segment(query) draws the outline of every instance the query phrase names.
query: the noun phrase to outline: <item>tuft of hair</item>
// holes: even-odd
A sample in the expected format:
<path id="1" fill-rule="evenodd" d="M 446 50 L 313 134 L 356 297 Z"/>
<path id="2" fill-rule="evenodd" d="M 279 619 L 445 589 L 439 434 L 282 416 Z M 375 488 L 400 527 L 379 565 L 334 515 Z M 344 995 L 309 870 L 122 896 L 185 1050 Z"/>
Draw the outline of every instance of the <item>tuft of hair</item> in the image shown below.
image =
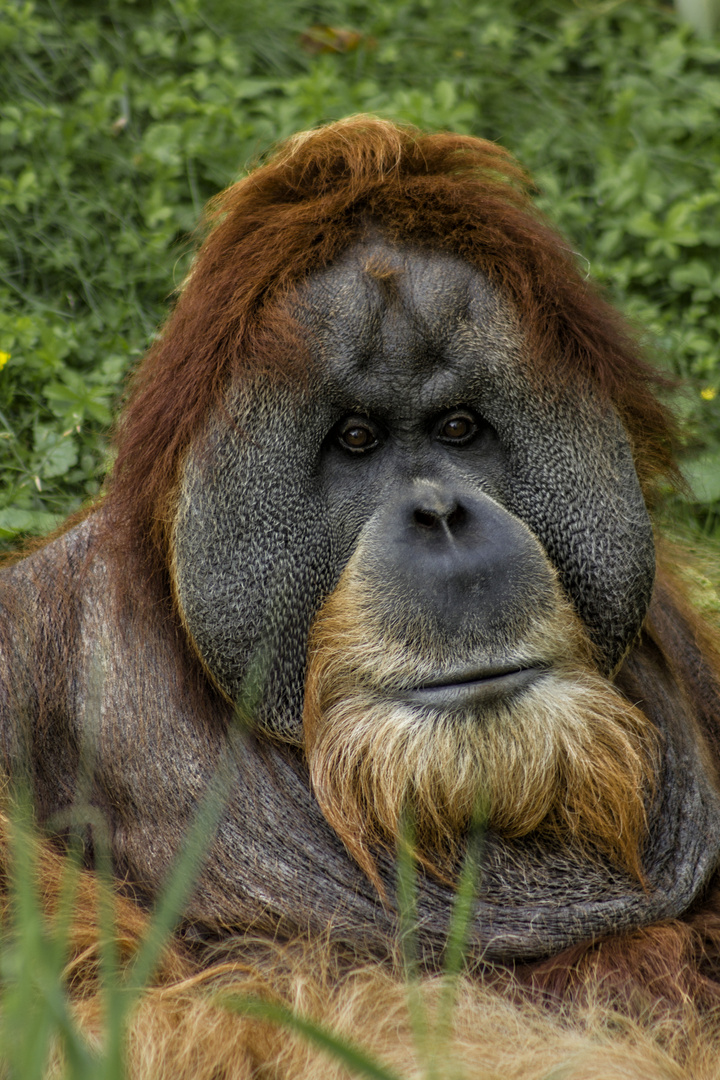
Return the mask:
<path id="1" fill-rule="evenodd" d="M 377 286 L 385 300 L 389 304 L 395 303 L 399 296 L 398 282 L 401 272 L 380 255 L 376 254 L 368 258 L 363 267 L 365 273 Z"/>
<path id="2" fill-rule="evenodd" d="M 436 713 L 402 700 L 402 691 L 416 686 L 433 674 L 433 657 L 407 640 L 396 640 L 378 618 L 373 593 L 351 562 L 311 629 L 303 724 L 306 750 L 314 793 L 326 819 L 383 895 L 372 850 L 378 846 L 392 850 L 400 839 L 405 815 L 412 816 L 419 860 L 443 881 L 451 877 L 471 822 L 480 814 L 495 831 L 512 839 L 538 830 L 592 858 L 601 853 L 642 882 L 642 852 L 647 833 L 646 807 L 653 797 L 659 754 L 658 732 L 650 720 L 619 693 L 592 665 L 592 648 L 575 613 L 558 594 L 554 609 L 536 623 L 511 658 L 519 665 L 535 656 L 553 657 L 552 667 L 517 698 Z"/>
<path id="3" fill-rule="evenodd" d="M 221 194 L 209 206 L 206 217 L 208 233 L 170 319 L 134 377 L 127 406 L 116 429 L 117 457 L 105 498 L 114 530 L 137 547 L 144 544 L 148 571 L 165 566 L 171 499 L 182 457 L 211 410 L 221 407 L 230 381 L 262 372 L 300 385 L 309 361 L 287 309 L 286 297 L 307 275 L 327 266 L 371 228 L 390 240 L 456 254 L 482 270 L 513 302 L 528 343 L 529 376 L 552 387 L 567 379 L 591 380 L 601 394 L 612 400 L 625 422 L 633 442 L 639 473 L 646 487 L 656 472 L 672 473 L 673 422 L 652 393 L 660 378 L 644 363 L 622 320 L 578 271 L 572 251 L 532 207 L 528 177 L 507 151 L 489 141 L 453 134 L 428 134 L 369 116 L 358 116 L 292 137 L 250 175 Z"/>

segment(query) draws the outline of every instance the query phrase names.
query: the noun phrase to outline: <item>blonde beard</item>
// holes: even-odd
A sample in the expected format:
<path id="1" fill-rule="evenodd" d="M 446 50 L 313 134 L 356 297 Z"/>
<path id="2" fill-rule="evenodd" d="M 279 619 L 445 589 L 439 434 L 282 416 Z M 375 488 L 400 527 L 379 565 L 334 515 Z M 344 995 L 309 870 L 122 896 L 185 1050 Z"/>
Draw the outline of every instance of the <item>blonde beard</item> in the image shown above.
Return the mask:
<path id="1" fill-rule="evenodd" d="M 477 705 L 456 706 L 443 712 L 397 699 L 401 692 L 417 688 L 436 671 L 448 647 L 429 646 L 430 633 L 398 634 L 379 620 L 373 594 L 350 564 L 316 620 L 311 633 L 304 717 L 305 743 L 313 788 L 323 814 L 360 866 L 382 892 L 373 849 L 393 849 L 402 834 L 406 814 L 411 816 L 418 859 L 441 880 L 452 878 L 469 824 L 478 817 L 503 837 L 518 838 L 537 830 L 594 858 L 603 855 L 642 882 L 642 850 L 647 831 L 646 804 L 654 789 L 658 758 L 658 733 L 646 716 L 625 700 L 594 666 L 592 647 L 576 615 L 557 589 L 554 610 L 534 623 L 519 645 L 503 651 L 503 662 L 520 667 L 547 665 L 547 669 L 521 694 Z"/>

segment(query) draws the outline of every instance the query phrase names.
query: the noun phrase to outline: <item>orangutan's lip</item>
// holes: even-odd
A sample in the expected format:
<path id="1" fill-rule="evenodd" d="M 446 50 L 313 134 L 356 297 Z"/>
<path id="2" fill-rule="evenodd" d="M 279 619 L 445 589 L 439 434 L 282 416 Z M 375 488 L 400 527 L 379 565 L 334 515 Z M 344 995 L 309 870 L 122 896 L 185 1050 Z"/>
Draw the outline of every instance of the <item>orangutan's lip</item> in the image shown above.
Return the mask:
<path id="1" fill-rule="evenodd" d="M 438 708 L 446 708 L 452 705 L 479 704 L 516 694 L 526 689 L 545 673 L 547 669 L 539 666 L 523 668 L 498 667 L 479 671 L 475 669 L 453 673 L 452 682 L 446 679 L 430 681 L 418 688 L 403 692 L 402 699 L 410 703 L 426 705 Z"/>

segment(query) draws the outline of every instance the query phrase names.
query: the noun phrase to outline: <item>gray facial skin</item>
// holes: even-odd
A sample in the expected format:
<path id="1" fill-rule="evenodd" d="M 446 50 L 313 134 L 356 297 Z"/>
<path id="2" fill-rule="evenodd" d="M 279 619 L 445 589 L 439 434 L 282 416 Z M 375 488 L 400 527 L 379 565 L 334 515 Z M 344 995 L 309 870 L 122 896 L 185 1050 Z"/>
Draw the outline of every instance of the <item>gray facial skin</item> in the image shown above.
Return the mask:
<path id="1" fill-rule="evenodd" d="M 350 250 L 338 265 L 313 278 L 300 295 L 295 314 L 319 361 L 302 402 L 261 385 L 236 390 L 229 402 L 237 427 L 212 422 L 205 446 L 186 461 L 175 536 L 177 593 L 188 629 L 210 673 L 232 700 L 240 696 L 250 660 L 263 641 L 271 643 L 267 692 L 259 721 L 270 730 L 299 743 L 305 647 L 308 627 L 324 596 L 334 587 L 365 526 L 381 507 L 399 507 L 387 522 L 388 543 L 403 526 L 401 516 L 424 512 L 418 482 L 452 512 L 457 505 L 465 515 L 465 565 L 456 588 L 454 617 L 487 621 L 487 608 L 512 609 L 508 571 L 521 556 L 507 536 L 497 535 L 497 515 L 479 505 L 486 496 L 526 524 L 540 541 L 598 650 L 604 672 L 613 672 L 635 638 L 647 612 L 654 578 L 654 539 L 625 433 L 613 410 L 598 402 L 590 386 L 553 387 L 551 376 L 537 375 L 537 388 L 530 388 L 519 328 L 505 302 L 475 269 L 451 256 L 392 249 L 377 240 Z M 428 581 L 427 607 L 437 615 L 449 584 L 442 571 L 427 575 L 428 552 L 398 544 L 397 558 Z M 344 448 L 339 427 L 351 417 L 370 424 L 378 445 L 365 453 Z M 477 433 L 467 442 L 442 440 L 442 427 L 458 410 L 476 419 Z M 378 282 L 363 269 L 369 262 L 396 271 L 390 287 Z M 491 546 L 506 554 L 484 567 Z"/>
<path id="2" fill-rule="evenodd" d="M 650 602 L 654 569 L 652 535 L 623 428 L 614 413 L 583 385 L 556 387 L 522 353 L 522 335 L 506 303 L 475 270 L 450 256 L 389 248 L 377 240 L 349 251 L 339 264 L 310 279 L 296 299 L 295 314 L 316 361 L 304 385 L 290 390 L 261 379 L 229 388 L 227 416 L 215 416 L 187 458 L 179 491 L 171 578 L 183 625 L 178 627 L 168 604 L 149 596 L 124 551 L 93 547 L 106 512 L 101 505 L 84 523 L 0 576 L 0 740 L 10 772 L 31 777 L 40 820 L 59 832 L 80 786 L 93 811 L 82 822 L 91 858 L 94 820 L 106 821 L 116 872 L 144 898 L 156 896 L 217 763 L 230 760 L 229 800 L 185 915 L 185 933 L 200 936 L 252 929 L 274 935 L 308 930 L 386 955 L 397 939 L 397 922 L 326 822 L 313 796 L 300 743 L 308 627 L 363 536 L 374 529 L 375 572 L 386 569 L 443 638 L 499 642 L 496 676 L 502 678 L 502 646 L 521 610 L 541 609 L 549 594 L 545 554 L 598 649 L 599 663 L 632 702 L 639 702 L 663 738 L 663 764 L 649 818 L 645 888 L 616 868 L 533 835 L 515 841 L 487 832 L 470 950 L 477 960 L 529 960 L 683 913 L 701 892 L 720 860 L 720 810 L 716 780 L 688 698 L 651 637 L 636 639 Z M 441 957 L 454 897 L 449 886 L 419 875 L 420 950 L 429 965 Z M 678 625 L 673 661 L 708 687 L 711 680 L 690 634 Z M 254 732 L 243 739 L 234 732 L 233 700 L 260 697 Z M 382 285 L 362 269 L 371 256 L 398 270 L 394 283 Z M 378 445 L 359 454 L 349 447 L 364 424 Z M 459 415 L 476 427 L 468 442 L 447 435 Z M 390 856 L 379 859 L 389 897 L 395 894 Z M 671 600 L 653 600 L 654 616 L 675 619 Z M 195 662 L 187 631 L 211 682 Z"/>

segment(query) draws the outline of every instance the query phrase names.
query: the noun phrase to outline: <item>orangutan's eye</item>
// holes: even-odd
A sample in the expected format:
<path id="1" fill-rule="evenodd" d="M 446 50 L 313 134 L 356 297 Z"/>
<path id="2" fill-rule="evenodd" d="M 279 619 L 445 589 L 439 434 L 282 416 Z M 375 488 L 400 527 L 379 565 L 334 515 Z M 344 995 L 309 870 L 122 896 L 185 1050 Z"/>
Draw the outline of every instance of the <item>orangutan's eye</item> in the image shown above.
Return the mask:
<path id="1" fill-rule="evenodd" d="M 336 429 L 336 436 L 338 444 L 344 449 L 353 453 L 363 453 L 375 449 L 380 443 L 380 436 L 377 428 L 365 418 L 352 416 L 343 420 Z"/>
<path id="2" fill-rule="evenodd" d="M 478 424 L 474 415 L 470 411 L 463 410 L 450 413 L 441 421 L 437 431 L 437 438 L 442 442 L 452 445 L 464 445 L 471 441 L 478 431 Z"/>

